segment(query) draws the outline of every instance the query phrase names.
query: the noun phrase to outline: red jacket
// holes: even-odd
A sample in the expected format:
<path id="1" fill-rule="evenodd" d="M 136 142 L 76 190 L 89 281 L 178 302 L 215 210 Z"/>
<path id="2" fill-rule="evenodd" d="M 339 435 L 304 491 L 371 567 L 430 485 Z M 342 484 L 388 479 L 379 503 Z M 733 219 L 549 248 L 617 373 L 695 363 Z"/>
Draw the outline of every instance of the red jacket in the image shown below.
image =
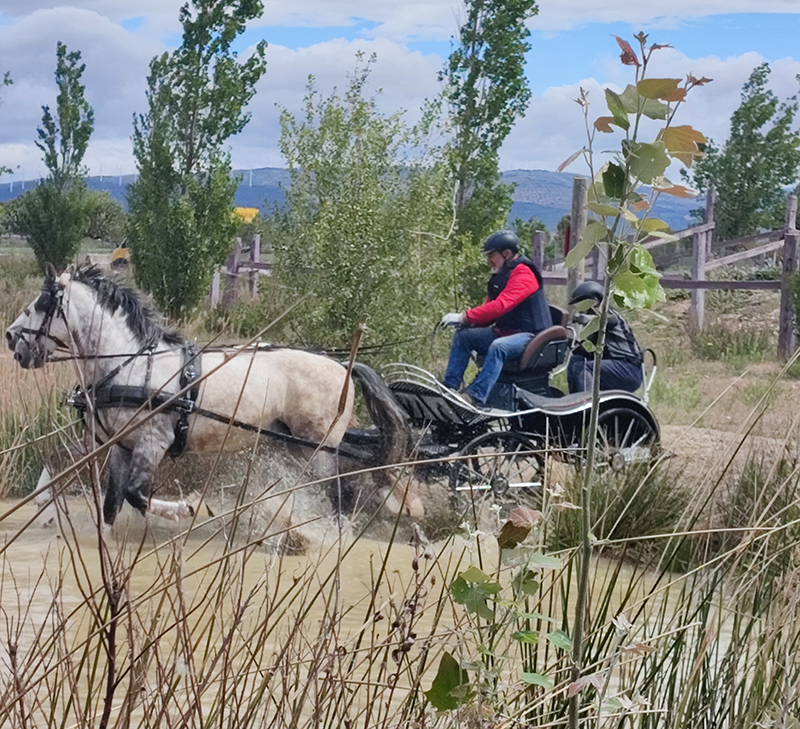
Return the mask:
<path id="1" fill-rule="evenodd" d="M 532 270 L 527 265 L 518 265 L 512 271 L 505 287 L 500 293 L 496 299 L 486 301 L 482 304 L 465 312 L 465 317 L 469 325 L 476 327 L 488 326 L 495 322 L 499 317 L 515 308 L 524 300 L 539 290 L 539 284 Z M 503 331 L 497 330 L 496 335 L 501 336 L 516 333 L 511 331 Z"/>

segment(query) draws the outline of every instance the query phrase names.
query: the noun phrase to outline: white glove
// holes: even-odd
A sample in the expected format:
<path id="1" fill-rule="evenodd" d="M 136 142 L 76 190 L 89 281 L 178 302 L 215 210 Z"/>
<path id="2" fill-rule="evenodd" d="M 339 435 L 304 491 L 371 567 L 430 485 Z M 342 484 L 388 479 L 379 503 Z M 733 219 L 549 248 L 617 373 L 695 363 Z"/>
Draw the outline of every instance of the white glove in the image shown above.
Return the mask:
<path id="1" fill-rule="evenodd" d="M 459 328 L 464 326 L 464 317 L 462 313 L 455 312 L 457 313 L 449 313 L 444 315 L 441 320 L 439 326 L 442 327 L 450 327 Z"/>

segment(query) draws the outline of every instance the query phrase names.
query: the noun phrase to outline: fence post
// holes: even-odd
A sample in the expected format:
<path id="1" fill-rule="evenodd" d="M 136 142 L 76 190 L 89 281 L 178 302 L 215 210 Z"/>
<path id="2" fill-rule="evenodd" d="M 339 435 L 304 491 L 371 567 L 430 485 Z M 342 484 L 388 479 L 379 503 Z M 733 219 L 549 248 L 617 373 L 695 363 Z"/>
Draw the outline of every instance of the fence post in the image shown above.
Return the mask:
<path id="1" fill-rule="evenodd" d="M 240 267 L 242 246 L 240 238 L 236 238 L 234 244 L 233 248 L 226 261 L 226 267 L 225 288 L 222 299 L 222 305 L 226 307 L 230 306 L 236 299 L 238 279 L 238 272 Z"/>
<path id="2" fill-rule="evenodd" d="M 718 196 L 716 190 L 712 185 L 707 192 L 705 209 L 703 219 L 703 223 L 714 223 L 714 210 L 716 201 Z M 705 235 L 706 243 L 706 259 L 710 258 L 712 254 L 712 242 L 713 232 L 708 230 Z"/>
<path id="3" fill-rule="evenodd" d="M 575 176 L 573 180 L 573 189 L 570 227 L 569 250 L 573 249 L 579 242 L 585 230 L 587 223 L 587 206 L 589 179 L 582 176 Z M 583 260 L 573 268 L 567 269 L 567 278 L 566 291 L 568 300 L 575 288 L 583 281 L 585 266 Z"/>
<path id="4" fill-rule="evenodd" d="M 220 272 L 218 268 L 214 272 L 212 277 L 211 286 L 209 297 L 209 303 L 211 308 L 215 308 L 219 304 L 220 296 Z"/>
<path id="5" fill-rule="evenodd" d="M 532 261 L 540 272 L 544 270 L 544 259 L 545 233 L 542 231 L 532 231 Z"/>
<path id="6" fill-rule="evenodd" d="M 798 268 L 797 256 L 798 252 L 798 240 L 799 234 L 796 228 L 797 202 L 797 196 L 790 195 L 787 199 L 784 234 L 783 263 L 783 269 L 781 281 L 781 297 L 778 342 L 778 358 L 788 359 L 794 351 L 796 340 L 794 303 L 792 293 L 794 278 Z"/>
<path id="7" fill-rule="evenodd" d="M 693 233 L 693 252 L 692 279 L 695 281 L 705 281 L 707 233 Z M 691 291 L 691 304 L 689 322 L 691 327 L 698 331 L 702 331 L 704 324 L 704 314 L 705 290 L 697 288 Z"/>
<path id="8" fill-rule="evenodd" d="M 249 259 L 251 263 L 260 263 L 260 252 L 261 236 L 257 232 L 253 237 L 250 248 Z M 251 269 L 249 276 L 249 291 L 251 296 L 255 296 L 258 292 L 258 287 L 259 271 L 255 267 Z"/>

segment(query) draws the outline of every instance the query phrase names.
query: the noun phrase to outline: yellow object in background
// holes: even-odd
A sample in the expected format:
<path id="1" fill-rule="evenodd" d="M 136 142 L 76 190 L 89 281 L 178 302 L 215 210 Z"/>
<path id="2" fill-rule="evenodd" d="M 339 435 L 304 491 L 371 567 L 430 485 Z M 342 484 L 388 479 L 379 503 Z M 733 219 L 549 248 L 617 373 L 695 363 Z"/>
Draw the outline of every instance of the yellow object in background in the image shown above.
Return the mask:
<path id="1" fill-rule="evenodd" d="M 234 207 L 234 213 L 240 217 L 245 223 L 250 223 L 259 213 L 259 209 L 250 207 Z"/>

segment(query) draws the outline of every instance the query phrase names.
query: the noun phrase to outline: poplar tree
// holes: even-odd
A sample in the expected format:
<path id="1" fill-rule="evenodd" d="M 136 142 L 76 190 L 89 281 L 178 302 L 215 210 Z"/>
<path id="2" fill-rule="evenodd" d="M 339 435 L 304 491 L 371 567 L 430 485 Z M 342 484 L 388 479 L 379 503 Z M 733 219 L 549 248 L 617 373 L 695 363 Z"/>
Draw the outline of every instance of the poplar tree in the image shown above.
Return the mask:
<path id="1" fill-rule="evenodd" d="M 768 63 L 763 63 L 754 69 L 742 90 L 742 103 L 732 115 L 730 137 L 720 148 L 711 142 L 705 148 L 705 156 L 698 161 L 692 178 L 695 185 L 703 192 L 713 185 L 717 189 L 718 198 L 715 208 L 716 238 L 726 240 L 757 232 L 760 228 L 777 229 L 783 226 L 786 193 L 785 186 L 797 183 L 800 166 L 800 133 L 792 128 L 799 106 L 794 98 L 782 103 L 767 86 L 770 70 Z"/>
<path id="2" fill-rule="evenodd" d="M 185 319 L 207 291 L 214 267 L 223 263 L 230 249 L 236 225 L 232 215 L 237 181 L 231 178 L 231 160 L 224 148 L 225 141 L 243 129 L 251 116 L 243 110 L 255 92 L 255 85 L 266 69 L 264 40 L 247 60 L 240 62 L 231 46 L 248 21 L 261 15 L 263 8 L 261 0 L 193 0 L 182 7 L 179 18 L 184 30 L 181 47 L 151 60 L 148 82 L 148 113 L 134 118 L 134 150 L 139 176 L 128 192 L 130 218 L 129 243 L 137 284 L 151 292 L 158 306 L 172 318 Z"/>
<path id="3" fill-rule="evenodd" d="M 94 126 L 94 113 L 85 98 L 85 87 L 80 81 L 86 65 L 80 63 L 81 51 L 68 52 L 66 45 L 58 41 L 56 52 L 57 61 L 55 75 L 59 91 L 54 115 L 48 106 L 43 106 L 42 126 L 37 130 L 36 146 L 43 152 L 43 159 L 49 172 L 44 182 L 15 201 L 8 214 L 11 227 L 28 240 L 43 271 L 47 261 L 61 269 L 74 259 L 87 229 L 89 212 L 87 200 L 86 171 L 83 160 Z"/>
<path id="4" fill-rule="evenodd" d="M 502 183 L 499 168 L 499 149 L 511 130 L 516 119 L 524 114 L 530 99 L 529 86 L 524 74 L 524 54 L 531 48 L 526 21 L 539 12 L 535 0 L 466 0 L 466 20 L 460 30 L 457 47 L 453 50 L 440 77 L 446 84 L 444 95 L 450 106 L 453 137 L 451 152 L 451 167 L 457 185 L 456 196 L 458 231 L 478 245 L 490 231 L 503 223 L 510 210 L 513 186 Z"/>

